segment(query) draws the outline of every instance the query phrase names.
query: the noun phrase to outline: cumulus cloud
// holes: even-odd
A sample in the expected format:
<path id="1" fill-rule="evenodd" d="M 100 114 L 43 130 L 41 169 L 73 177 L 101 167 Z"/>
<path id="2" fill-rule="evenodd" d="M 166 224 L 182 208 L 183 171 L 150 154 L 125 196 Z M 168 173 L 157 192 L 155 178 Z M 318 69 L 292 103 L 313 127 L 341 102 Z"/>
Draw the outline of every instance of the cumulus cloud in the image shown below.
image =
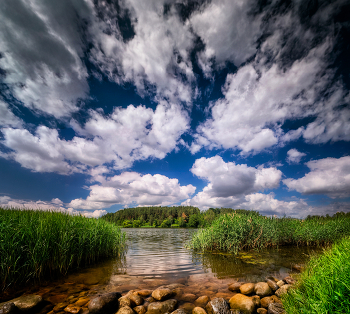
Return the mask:
<path id="1" fill-rule="evenodd" d="M 0 10 L 1 23 L 0 28 L 0 67 L 4 72 L 3 82 L 9 86 L 13 96 L 23 103 L 28 108 L 49 114 L 59 118 L 68 115 L 78 109 L 77 104 L 78 100 L 86 98 L 89 89 L 87 82 L 87 70 L 81 60 L 83 56 L 82 36 L 79 23 L 84 19 L 88 20 L 91 13 L 90 7 L 83 1 L 73 1 L 64 0 L 57 3 L 33 0 L 29 1 L 14 0 L 2 4 Z"/>
<path id="2" fill-rule="evenodd" d="M 302 157 L 306 156 L 306 154 L 298 151 L 297 149 L 290 149 L 287 153 L 287 157 L 286 159 L 289 164 L 298 164 L 300 161 Z"/>
<path id="3" fill-rule="evenodd" d="M 332 198 L 341 198 L 350 196 L 350 156 L 346 156 L 338 159 L 336 158 L 327 158 L 310 161 L 306 163 L 310 170 L 305 176 L 299 179 L 293 179 L 289 178 L 282 181 L 290 190 L 295 190 L 303 194 L 324 194 Z"/>
<path id="4" fill-rule="evenodd" d="M 9 108 L 8 104 L 3 101 L 0 98 L 0 128 L 1 126 L 3 127 L 7 126 L 18 127 L 22 126 L 23 122 L 23 121 L 13 114 L 13 113 Z"/>
<path id="5" fill-rule="evenodd" d="M 99 183 L 89 186 L 90 194 L 86 199 L 76 199 L 71 201 L 69 206 L 75 209 L 97 209 L 106 208 L 116 204 L 122 204 L 124 205 L 135 204 L 147 206 L 158 205 L 164 206 L 177 203 L 182 200 L 187 198 L 194 193 L 196 188 L 191 184 L 184 186 L 180 186 L 178 179 L 172 179 L 159 174 L 152 175 L 148 174 L 144 175 L 134 172 L 123 172 L 122 174 L 106 178 L 103 174 L 104 170 L 100 171 L 94 172 L 93 180 Z"/>
<path id="6" fill-rule="evenodd" d="M 111 115 L 105 116 L 98 112 L 93 110 L 89 113 L 91 117 L 82 128 L 76 121 L 72 121 L 72 127 L 82 136 L 76 136 L 71 140 L 65 140 L 60 138 L 57 130 L 43 126 L 39 126 L 34 134 L 24 129 L 2 128 L 4 136 L 3 144 L 12 150 L 7 156 L 14 159 L 24 167 L 37 172 L 57 172 L 63 174 L 67 174 L 84 171 L 89 167 L 99 166 L 105 163 L 113 163 L 115 170 L 130 167 L 135 160 L 143 160 L 149 158 L 163 158 L 171 151 L 177 147 L 180 137 L 189 127 L 189 115 L 177 105 L 167 103 L 162 101 L 154 111 L 143 106 L 135 107 L 131 105 L 126 108 L 116 108 Z"/>

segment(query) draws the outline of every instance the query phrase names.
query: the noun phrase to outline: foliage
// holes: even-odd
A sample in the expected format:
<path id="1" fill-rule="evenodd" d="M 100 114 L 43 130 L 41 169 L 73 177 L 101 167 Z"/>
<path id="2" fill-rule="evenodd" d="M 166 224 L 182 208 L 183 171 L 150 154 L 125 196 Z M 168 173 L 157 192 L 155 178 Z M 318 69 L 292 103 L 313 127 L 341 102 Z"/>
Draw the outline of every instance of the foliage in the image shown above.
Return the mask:
<path id="1" fill-rule="evenodd" d="M 74 216 L 58 212 L 30 210 L 6 209 L 0 208 L 0 290 L 4 290 L 8 287 L 49 276 L 65 275 L 70 269 L 94 263 L 104 258 L 115 256 L 123 249 L 124 241 L 124 235 L 119 228 L 101 219 L 88 218 L 81 216 Z"/>
<path id="2" fill-rule="evenodd" d="M 295 289 L 290 290 L 282 299 L 285 309 L 288 314 L 306 313 L 314 314 L 323 313 L 350 313 L 350 238 L 344 238 L 343 240 L 335 244 L 330 249 L 326 249 L 322 255 L 311 258 Z"/>
<path id="3" fill-rule="evenodd" d="M 289 218 L 278 218 L 261 216 L 258 212 L 237 211 L 232 213 L 219 216 L 214 221 L 211 226 L 198 231 L 193 237 L 189 245 L 190 248 L 201 250 L 215 250 L 232 252 L 236 254 L 241 250 L 256 249 L 281 245 L 326 245 L 332 243 L 345 235 L 350 235 L 350 215 L 343 215 L 339 214 L 332 217 L 316 217 L 304 220 Z"/>

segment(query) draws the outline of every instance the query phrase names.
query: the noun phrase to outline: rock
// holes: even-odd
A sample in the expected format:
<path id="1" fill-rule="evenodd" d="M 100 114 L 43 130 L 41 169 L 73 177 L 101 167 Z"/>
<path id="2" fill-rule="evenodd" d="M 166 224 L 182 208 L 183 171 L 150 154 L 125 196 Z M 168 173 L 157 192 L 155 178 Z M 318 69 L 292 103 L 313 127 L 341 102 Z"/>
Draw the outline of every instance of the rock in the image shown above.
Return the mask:
<path id="1" fill-rule="evenodd" d="M 284 285 L 278 289 L 275 293 L 278 297 L 280 297 L 284 294 L 288 292 L 287 291 L 293 286 L 289 284 L 286 284 Z"/>
<path id="2" fill-rule="evenodd" d="M 76 306 L 80 306 L 81 307 L 86 304 L 90 301 L 90 298 L 86 297 L 82 298 L 79 298 L 75 303 Z"/>
<path id="3" fill-rule="evenodd" d="M 147 312 L 145 313 L 150 314 L 162 314 L 169 313 L 174 311 L 177 304 L 177 300 L 173 299 L 171 299 L 161 302 L 153 302 L 148 305 Z"/>
<path id="4" fill-rule="evenodd" d="M 141 305 L 137 306 L 132 309 L 138 314 L 145 314 L 147 310 L 145 306 Z"/>
<path id="5" fill-rule="evenodd" d="M 97 313 L 101 313 L 106 314 L 104 313 L 115 311 L 118 307 L 118 300 L 121 296 L 121 294 L 117 292 L 111 292 L 113 293 L 102 294 L 104 295 L 99 295 L 90 300 L 90 301 L 87 305 L 88 308 L 90 313 L 93 314 Z"/>
<path id="6" fill-rule="evenodd" d="M 273 295 L 271 296 L 265 297 L 261 299 L 261 307 L 266 308 L 268 308 L 268 305 L 272 303 L 282 303 L 279 298 L 275 295 Z"/>
<path id="7" fill-rule="evenodd" d="M 277 291 L 275 290 L 279 289 L 279 287 L 276 282 L 270 279 L 267 279 L 267 282 L 268 286 L 272 289 L 270 290 Z"/>
<path id="8" fill-rule="evenodd" d="M 11 301 L 18 309 L 22 311 L 26 311 L 31 309 L 35 307 L 44 300 L 42 298 L 40 295 L 36 295 L 32 294 L 33 295 L 28 295 L 22 296 L 18 298 L 11 300 Z"/>
<path id="9" fill-rule="evenodd" d="M 239 288 L 245 283 L 239 282 L 233 282 L 235 283 L 231 283 L 228 287 L 229 290 L 235 292 L 235 291 L 239 291 Z"/>
<path id="10" fill-rule="evenodd" d="M 170 314 L 187 314 L 185 310 L 183 309 L 178 309 L 174 311 Z"/>
<path id="11" fill-rule="evenodd" d="M 197 306 L 205 308 L 205 307 L 209 301 L 211 299 L 207 296 L 201 296 L 195 300 L 194 304 Z"/>
<path id="12" fill-rule="evenodd" d="M 292 264 L 292 269 L 296 270 L 297 271 L 302 272 L 304 270 L 304 266 L 303 265 L 295 264 L 293 266 Z"/>
<path id="13" fill-rule="evenodd" d="M 196 307 L 192 310 L 192 314 L 207 314 L 205 310 L 201 307 Z"/>
<path id="14" fill-rule="evenodd" d="M 283 279 L 287 284 L 292 284 L 290 285 L 295 284 L 296 281 L 295 281 L 292 277 L 288 276 Z"/>
<path id="15" fill-rule="evenodd" d="M 238 293 L 231 298 L 229 302 L 230 304 L 231 309 L 239 310 L 242 314 L 252 314 L 254 311 L 256 306 L 252 298 L 245 295 L 241 294 Z"/>
<path id="16" fill-rule="evenodd" d="M 67 306 L 64 310 L 65 312 L 73 314 L 77 314 L 81 311 L 81 307 L 70 304 L 70 305 Z"/>
<path id="17" fill-rule="evenodd" d="M 209 302 L 208 303 L 205 308 L 207 313 L 210 314 L 231 314 L 230 311 L 229 307 L 225 299 L 221 298 L 215 298 Z"/>
<path id="18" fill-rule="evenodd" d="M 143 302 L 143 298 L 139 295 L 135 293 L 132 294 L 128 296 L 131 301 L 137 306 L 141 305 Z"/>
<path id="19" fill-rule="evenodd" d="M 133 310 L 128 306 L 123 306 L 125 307 L 121 307 L 116 313 L 117 314 L 135 314 Z"/>
<path id="20" fill-rule="evenodd" d="M 193 310 L 195 307 L 196 306 L 192 303 L 187 302 L 185 303 L 180 306 L 179 305 L 179 309 L 183 309 L 187 314 L 191 314 Z"/>
<path id="21" fill-rule="evenodd" d="M 281 287 L 286 284 L 285 283 L 283 280 L 279 280 L 277 283 L 278 286 Z"/>
<path id="22" fill-rule="evenodd" d="M 135 306 L 134 302 L 126 295 L 121 297 L 120 297 L 118 301 L 119 304 L 119 308 L 126 307 L 126 306 L 131 307 Z"/>
<path id="23" fill-rule="evenodd" d="M 193 294 L 183 294 L 180 298 L 181 301 L 188 302 L 194 302 L 197 298 L 197 296 Z"/>
<path id="24" fill-rule="evenodd" d="M 67 307 L 68 304 L 66 303 L 58 303 L 58 305 L 57 303 L 53 309 L 54 312 L 58 312 L 62 310 L 66 307 Z"/>
<path id="25" fill-rule="evenodd" d="M 184 286 L 183 284 L 179 283 L 172 283 L 174 284 L 170 284 L 165 287 L 170 288 L 168 289 L 172 290 L 180 288 L 183 288 Z"/>
<path id="26" fill-rule="evenodd" d="M 273 276 L 267 276 L 266 279 L 266 281 L 269 280 L 275 281 L 276 283 L 280 280 L 279 279 Z"/>
<path id="27" fill-rule="evenodd" d="M 272 294 L 272 291 L 268 284 L 265 282 L 259 282 L 255 284 L 255 289 L 254 287 L 255 294 L 261 297 L 264 297 Z"/>
<path id="28" fill-rule="evenodd" d="M 256 296 L 252 296 L 253 303 L 254 303 L 256 308 L 259 308 L 261 304 L 261 300 L 259 296 L 255 295 Z"/>
<path id="29" fill-rule="evenodd" d="M 168 288 L 160 288 L 162 287 L 158 288 L 152 292 L 152 297 L 157 300 L 160 301 L 162 301 L 166 299 L 171 297 L 173 293 L 174 292 L 170 289 Z"/>
<path id="30" fill-rule="evenodd" d="M 270 305 L 269 303 L 268 310 L 268 314 L 281 314 L 285 313 L 284 309 L 282 304 L 278 303 L 271 303 Z"/>
<path id="31" fill-rule="evenodd" d="M 257 311 L 258 314 L 266 314 L 269 312 L 264 308 L 258 308 Z"/>
<path id="32" fill-rule="evenodd" d="M 255 284 L 253 283 L 245 283 L 247 284 L 243 284 L 239 289 L 241 293 L 241 294 L 248 295 L 254 292 Z"/>
<path id="33" fill-rule="evenodd" d="M 17 309 L 14 303 L 12 302 L 8 302 L 10 303 L 7 303 L 0 305 L 0 314 L 11 314 L 15 313 Z"/>
<path id="34" fill-rule="evenodd" d="M 145 301 L 151 303 L 156 301 L 153 297 L 149 297 L 145 299 Z"/>
<path id="35" fill-rule="evenodd" d="M 137 291 L 136 293 L 141 296 L 143 297 L 147 297 L 147 296 L 151 295 L 152 291 L 153 290 L 148 290 L 144 289 L 144 290 Z"/>
<path id="36" fill-rule="evenodd" d="M 84 307 L 83 306 L 81 313 L 79 314 L 89 314 L 89 312 L 88 308 Z"/>

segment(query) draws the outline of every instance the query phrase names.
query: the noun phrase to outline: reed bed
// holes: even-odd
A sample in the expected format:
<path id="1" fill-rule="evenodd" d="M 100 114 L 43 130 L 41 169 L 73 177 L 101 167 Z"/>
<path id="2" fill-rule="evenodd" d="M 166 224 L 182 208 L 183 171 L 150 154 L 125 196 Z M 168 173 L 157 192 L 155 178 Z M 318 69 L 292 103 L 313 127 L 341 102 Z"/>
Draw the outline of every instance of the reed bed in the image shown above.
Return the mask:
<path id="1" fill-rule="evenodd" d="M 322 217 L 318 218 L 316 217 L 304 220 L 288 218 L 278 218 L 261 216 L 256 212 L 249 212 L 249 214 L 243 214 L 233 213 L 220 216 L 214 221 L 210 227 L 198 231 L 189 243 L 188 247 L 196 250 L 209 251 L 224 251 L 236 254 L 241 250 L 260 249 L 270 247 L 276 247 L 280 245 L 327 245 L 332 243 L 338 239 L 350 234 L 350 215 L 340 215 L 328 218 Z"/>
<path id="2" fill-rule="evenodd" d="M 322 255 L 318 256 L 313 256 L 308 263 L 299 280 L 295 289 L 291 289 L 282 299 L 285 309 L 287 314 L 292 314 L 307 313 L 311 314 L 330 313 L 337 313 L 339 314 L 350 313 L 350 238 L 346 238 L 333 245 L 331 249 L 326 249 Z"/>
<path id="3" fill-rule="evenodd" d="M 103 220 L 71 215 L 59 212 L 50 211 L 7 209 L 0 209 L 0 290 L 5 290 L 10 287 L 43 278 L 50 278 L 65 274 L 71 269 L 92 264 L 104 258 L 116 256 L 122 251 L 125 240 L 125 234 L 121 232 L 120 228 Z"/>

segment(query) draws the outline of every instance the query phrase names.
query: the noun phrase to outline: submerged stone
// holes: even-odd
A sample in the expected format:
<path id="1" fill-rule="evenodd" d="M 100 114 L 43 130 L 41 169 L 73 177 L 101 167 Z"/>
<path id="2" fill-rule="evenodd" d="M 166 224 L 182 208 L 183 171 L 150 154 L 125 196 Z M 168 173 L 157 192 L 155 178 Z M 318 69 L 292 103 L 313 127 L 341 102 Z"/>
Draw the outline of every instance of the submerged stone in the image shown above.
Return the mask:
<path id="1" fill-rule="evenodd" d="M 10 303 L 7 303 L 0 305 L 0 314 L 11 314 L 15 313 L 17 309 L 14 303 L 12 302 L 8 302 Z"/>
<path id="2" fill-rule="evenodd" d="M 88 308 L 91 314 L 105 313 L 113 311 L 116 311 L 118 308 L 118 300 L 121 296 L 121 294 L 117 292 L 111 292 L 113 293 L 102 294 L 104 295 L 99 295 L 93 298 L 88 304 Z"/>
<path id="3" fill-rule="evenodd" d="M 167 288 L 158 288 L 152 292 L 152 297 L 157 300 L 160 301 L 162 301 L 172 296 L 173 291 L 171 289 Z"/>

